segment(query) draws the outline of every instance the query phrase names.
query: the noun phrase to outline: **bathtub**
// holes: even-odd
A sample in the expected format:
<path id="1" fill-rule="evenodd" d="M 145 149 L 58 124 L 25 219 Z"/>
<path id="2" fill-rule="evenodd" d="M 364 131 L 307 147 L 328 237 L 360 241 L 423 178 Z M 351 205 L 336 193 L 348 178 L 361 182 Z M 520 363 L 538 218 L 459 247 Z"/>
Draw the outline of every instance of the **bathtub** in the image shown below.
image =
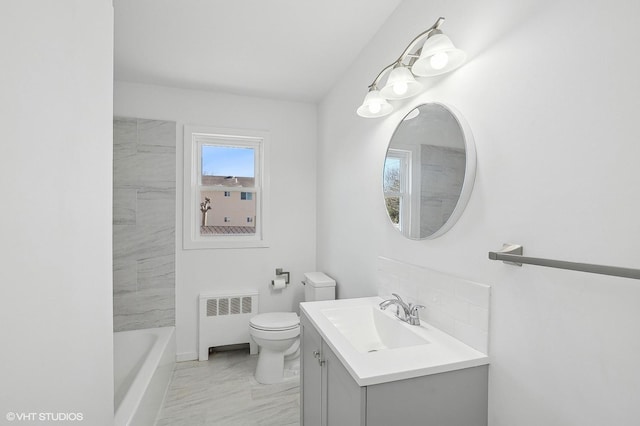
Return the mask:
<path id="1" fill-rule="evenodd" d="M 174 327 L 164 327 L 120 332 L 114 332 L 114 426 L 133 425 L 153 425 L 163 401 L 175 364 L 176 351 Z"/>

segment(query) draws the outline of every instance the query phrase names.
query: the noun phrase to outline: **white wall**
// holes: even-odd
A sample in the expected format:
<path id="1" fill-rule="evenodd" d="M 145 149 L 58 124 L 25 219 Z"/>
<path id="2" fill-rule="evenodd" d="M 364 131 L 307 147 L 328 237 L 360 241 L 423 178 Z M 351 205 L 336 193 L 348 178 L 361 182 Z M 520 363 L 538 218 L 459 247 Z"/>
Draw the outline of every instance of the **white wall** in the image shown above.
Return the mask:
<path id="1" fill-rule="evenodd" d="M 186 90 L 117 82 L 115 86 L 114 115 L 177 121 L 177 172 L 176 281 L 176 329 L 179 360 L 197 359 L 197 297 L 200 292 L 219 291 L 225 293 L 254 288 L 260 292 L 260 311 L 295 310 L 305 294 L 300 283 L 304 272 L 315 270 L 316 250 L 315 230 L 316 226 L 315 200 L 316 196 L 316 107 L 310 104 L 280 101 L 210 92 Z M 266 130 L 270 135 L 270 210 L 269 248 L 189 250 L 182 249 L 183 135 L 184 124 L 190 124 L 237 129 Z M 291 273 L 291 285 L 283 291 L 272 291 L 269 287 L 278 266 Z"/>
<path id="2" fill-rule="evenodd" d="M 53 423 L 39 420 L 48 413 L 81 414 L 84 424 L 113 425 L 113 361 L 111 251 L 113 36 L 113 8 L 110 0 L 66 0 L 62 1 L 32 0 L 3 2 L 0 18 L 0 51 L 3 57 L 0 72 L 0 121 L 2 129 L 0 147 L 0 317 L 0 422 L 10 422 L 12 412 L 20 419 L 23 414 L 35 413 L 34 423 Z"/>
<path id="3" fill-rule="evenodd" d="M 490 425 L 500 426 L 637 424 L 640 413 L 637 397 L 640 386 L 640 339 L 640 281 L 528 266 L 518 268 L 487 260 L 487 251 L 499 249 L 504 242 L 520 243 L 531 256 L 640 268 L 637 245 L 640 235 L 640 197 L 636 196 L 640 177 L 636 116 L 640 106 L 640 59 L 633 53 L 640 38 L 640 6 L 636 1 L 510 1 L 500 0 L 458 2 L 405 0 L 319 106 L 318 221 L 318 267 L 338 279 L 341 298 L 376 294 L 376 259 L 379 255 L 438 270 L 492 286 L 490 345 Z M 478 152 L 478 171 L 474 191 L 464 214 L 451 231 L 434 241 L 405 240 L 388 224 L 381 193 L 381 175 L 386 146 L 397 122 L 411 108 L 430 99 L 450 103 L 463 113 L 473 130 Z M 391 116 L 375 120 L 360 118 L 354 114 L 375 74 L 399 54 L 414 36 L 431 25 L 439 15 L 447 18 L 442 30 L 471 55 L 466 66 L 439 80 L 421 98 L 403 103 Z"/>

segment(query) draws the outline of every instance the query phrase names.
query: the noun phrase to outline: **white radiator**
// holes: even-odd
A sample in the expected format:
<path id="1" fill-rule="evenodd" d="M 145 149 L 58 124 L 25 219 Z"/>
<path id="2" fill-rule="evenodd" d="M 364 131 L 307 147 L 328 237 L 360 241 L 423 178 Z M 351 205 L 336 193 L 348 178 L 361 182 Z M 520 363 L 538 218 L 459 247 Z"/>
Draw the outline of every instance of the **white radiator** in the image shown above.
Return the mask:
<path id="1" fill-rule="evenodd" d="M 208 360 L 209 347 L 246 343 L 250 343 L 251 354 L 257 353 L 257 346 L 249 336 L 249 320 L 258 313 L 258 292 L 245 292 L 236 294 L 201 293 L 199 297 L 199 360 L 204 361 Z"/>

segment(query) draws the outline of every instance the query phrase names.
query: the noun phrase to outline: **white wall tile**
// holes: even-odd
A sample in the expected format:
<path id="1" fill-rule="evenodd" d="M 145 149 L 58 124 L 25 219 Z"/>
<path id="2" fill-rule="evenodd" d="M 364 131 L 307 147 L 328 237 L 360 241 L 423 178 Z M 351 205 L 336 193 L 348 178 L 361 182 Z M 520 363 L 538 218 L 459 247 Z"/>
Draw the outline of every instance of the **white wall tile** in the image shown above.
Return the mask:
<path id="1" fill-rule="evenodd" d="M 478 329 L 484 332 L 488 332 L 489 320 L 489 312 L 488 308 L 480 307 L 473 304 L 469 305 L 469 310 L 470 324 L 477 325 Z"/>
<path id="2" fill-rule="evenodd" d="M 469 304 L 464 300 L 452 295 L 446 294 L 443 296 L 442 307 L 443 311 L 458 321 L 469 323 Z"/>
<path id="3" fill-rule="evenodd" d="M 480 330 L 475 326 L 456 321 L 455 324 L 455 328 L 454 337 L 462 341 L 466 344 L 483 353 L 488 353 L 488 332 Z"/>
<path id="4" fill-rule="evenodd" d="M 490 286 L 473 282 L 430 269 L 379 256 L 377 260 L 378 296 L 385 298 L 391 297 L 391 293 L 398 293 L 405 301 L 425 305 L 426 309 L 420 312 L 421 318 L 430 324 L 453 336 L 470 346 L 485 353 L 488 349 L 489 312 L 490 304 Z"/>
<path id="5" fill-rule="evenodd" d="M 489 307 L 490 287 L 485 285 L 461 280 L 457 283 L 456 290 L 456 296 L 471 303 L 481 307 L 487 308 Z"/>

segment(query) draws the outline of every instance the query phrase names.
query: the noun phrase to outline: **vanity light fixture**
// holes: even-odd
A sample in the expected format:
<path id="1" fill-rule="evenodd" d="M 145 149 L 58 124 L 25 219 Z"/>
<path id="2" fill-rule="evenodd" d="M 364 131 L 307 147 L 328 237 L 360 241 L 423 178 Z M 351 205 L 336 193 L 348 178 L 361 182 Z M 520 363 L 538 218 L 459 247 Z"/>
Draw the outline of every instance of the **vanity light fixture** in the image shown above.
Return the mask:
<path id="1" fill-rule="evenodd" d="M 393 111 L 393 106 L 386 100 L 396 100 L 408 98 L 419 94 L 423 89 L 423 85 L 415 79 L 415 76 L 422 77 L 432 77 L 449 72 L 459 67 L 466 59 L 465 52 L 456 48 L 451 41 L 439 28 L 445 20 L 441 16 L 432 27 L 417 36 L 407 47 L 396 61 L 383 69 L 378 75 L 370 86 L 362 105 L 357 110 L 357 114 L 362 117 L 369 118 L 375 118 L 387 115 Z M 378 86 L 380 79 L 390 71 L 385 86 L 379 91 Z M 424 40 L 423 46 L 416 50 L 415 47 Z"/>

